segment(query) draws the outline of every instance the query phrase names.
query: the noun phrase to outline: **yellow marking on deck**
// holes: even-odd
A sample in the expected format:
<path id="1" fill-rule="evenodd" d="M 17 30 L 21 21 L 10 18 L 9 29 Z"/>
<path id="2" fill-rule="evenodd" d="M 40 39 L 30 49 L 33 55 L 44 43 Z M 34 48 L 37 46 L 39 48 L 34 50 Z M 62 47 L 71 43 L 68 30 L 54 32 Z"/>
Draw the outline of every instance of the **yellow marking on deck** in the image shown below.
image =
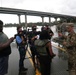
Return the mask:
<path id="1" fill-rule="evenodd" d="M 60 49 L 58 50 L 67 51 L 63 48 L 59 47 L 55 45 L 51 45 L 54 47 Z"/>
<path id="2" fill-rule="evenodd" d="M 37 68 L 36 71 L 36 75 L 41 75 L 41 74 Z M 34 67 L 33 63 L 31 58 L 29 59 L 33 67 Z M 27 56 L 30 57 L 30 56 L 27 52 Z M 30 49 L 30 48 L 28 48 L 28 49 L 31 54 Z"/>
<path id="3" fill-rule="evenodd" d="M 33 67 L 33 63 L 31 58 L 29 59 Z M 27 51 L 27 56 L 30 57 L 30 56 Z M 29 52 L 31 53 L 30 49 L 28 47 Z"/>
<path id="4" fill-rule="evenodd" d="M 36 71 L 36 75 L 41 75 L 41 74 L 37 68 Z"/>

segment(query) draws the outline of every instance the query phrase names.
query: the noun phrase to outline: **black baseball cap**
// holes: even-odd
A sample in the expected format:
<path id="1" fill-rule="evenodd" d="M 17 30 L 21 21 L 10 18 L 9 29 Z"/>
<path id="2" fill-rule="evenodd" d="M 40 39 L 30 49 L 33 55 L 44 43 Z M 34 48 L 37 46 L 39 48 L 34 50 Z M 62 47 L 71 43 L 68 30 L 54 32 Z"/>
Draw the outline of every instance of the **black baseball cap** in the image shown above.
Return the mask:
<path id="1" fill-rule="evenodd" d="M 20 26 L 17 26 L 17 30 L 20 30 L 18 29 L 22 28 L 21 24 Z"/>

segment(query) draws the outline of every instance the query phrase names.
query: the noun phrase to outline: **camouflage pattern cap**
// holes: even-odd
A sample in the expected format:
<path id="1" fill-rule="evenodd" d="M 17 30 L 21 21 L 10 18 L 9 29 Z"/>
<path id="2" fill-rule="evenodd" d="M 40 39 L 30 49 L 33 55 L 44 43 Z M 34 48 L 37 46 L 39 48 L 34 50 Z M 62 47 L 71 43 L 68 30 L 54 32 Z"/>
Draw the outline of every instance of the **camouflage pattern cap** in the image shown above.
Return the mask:
<path id="1" fill-rule="evenodd" d="M 67 27 L 71 26 L 69 27 L 74 27 L 74 23 L 69 23 L 68 22 Z"/>

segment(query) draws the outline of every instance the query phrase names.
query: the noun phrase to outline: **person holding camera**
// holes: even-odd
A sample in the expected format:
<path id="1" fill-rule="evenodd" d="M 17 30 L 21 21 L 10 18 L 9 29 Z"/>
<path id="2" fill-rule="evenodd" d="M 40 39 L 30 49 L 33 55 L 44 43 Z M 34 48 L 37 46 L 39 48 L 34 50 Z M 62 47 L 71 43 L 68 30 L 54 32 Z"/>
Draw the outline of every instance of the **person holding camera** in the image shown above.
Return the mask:
<path id="1" fill-rule="evenodd" d="M 26 53 L 27 48 L 25 48 L 27 44 L 27 40 L 26 35 L 25 36 L 22 30 L 22 28 L 23 27 L 19 26 L 17 28 L 17 33 L 15 37 L 16 38 L 16 42 L 18 47 L 20 56 L 19 65 L 19 72 L 27 71 L 28 69 L 24 67 L 24 61 Z"/>

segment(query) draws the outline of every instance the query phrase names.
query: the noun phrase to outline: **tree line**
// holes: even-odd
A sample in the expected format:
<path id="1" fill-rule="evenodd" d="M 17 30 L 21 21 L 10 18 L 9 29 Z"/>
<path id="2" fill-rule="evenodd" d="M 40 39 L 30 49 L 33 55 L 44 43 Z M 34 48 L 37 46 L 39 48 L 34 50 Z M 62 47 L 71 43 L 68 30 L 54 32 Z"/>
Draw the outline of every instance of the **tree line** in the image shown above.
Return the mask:
<path id="1" fill-rule="evenodd" d="M 42 22 L 38 22 L 34 23 L 30 22 L 31 23 L 27 23 L 27 27 L 31 27 L 33 25 L 42 26 L 47 25 L 51 26 L 49 25 L 53 26 L 51 25 L 57 25 L 60 21 L 60 23 L 64 22 L 64 20 L 66 20 L 66 22 L 71 22 L 76 23 L 76 18 L 67 18 L 65 19 L 65 18 L 63 19 L 62 19 L 56 22 L 56 21 L 53 22 L 49 24 L 48 22 L 44 22 L 42 25 Z M 4 27 L 17 27 L 19 24 L 13 23 L 15 24 L 10 23 L 9 24 L 5 24 Z M 25 23 L 24 22 L 20 24 L 22 26 L 25 27 Z"/>
<path id="2" fill-rule="evenodd" d="M 42 24 L 42 22 L 33 23 L 31 22 L 32 23 L 27 23 L 27 27 L 31 27 L 33 25 L 42 26 L 46 25 L 50 25 L 49 23 L 45 22 Z M 5 24 L 4 27 L 16 27 L 20 25 L 15 23 L 14 24 L 10 23 L 9 24 Z M 25 23 L 24 22 L 20 24 L 21 26 L 25 27 Z M 52 23 L 51 23 L 52 26 L 54 24 Z"/>

